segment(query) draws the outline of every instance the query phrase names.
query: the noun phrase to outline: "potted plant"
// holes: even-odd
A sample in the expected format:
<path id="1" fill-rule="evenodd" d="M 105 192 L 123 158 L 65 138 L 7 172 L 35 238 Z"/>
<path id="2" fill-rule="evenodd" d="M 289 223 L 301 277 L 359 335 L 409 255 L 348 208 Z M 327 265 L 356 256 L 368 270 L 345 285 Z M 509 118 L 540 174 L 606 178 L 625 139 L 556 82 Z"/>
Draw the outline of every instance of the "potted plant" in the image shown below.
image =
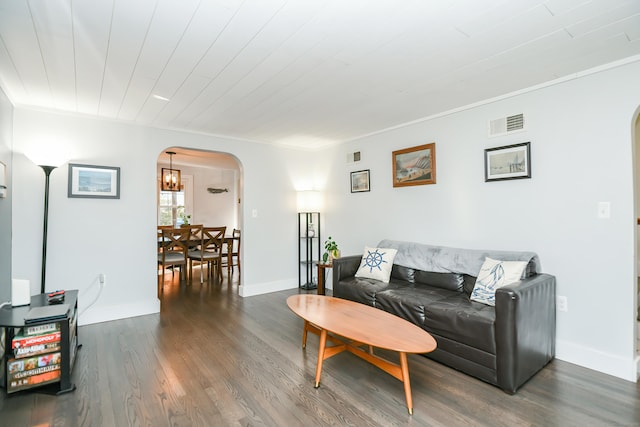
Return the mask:
<path id="1" fill-rule="evenodd" d="M 190 225 L 190 221 L 191 215 L 187 215 L 183 213 L 181 214 L 182 222 L 181 226 L 186 226 Z"/>
<path id="2" fill-rule="evenodd" d="M 325 251 L 322 258 L 324 264 L 333 259 L 339 258 L 340 254 L 337 243 L 333 240 L 330 235 L 326 241 L 325 239 L 324 245 Z"/>

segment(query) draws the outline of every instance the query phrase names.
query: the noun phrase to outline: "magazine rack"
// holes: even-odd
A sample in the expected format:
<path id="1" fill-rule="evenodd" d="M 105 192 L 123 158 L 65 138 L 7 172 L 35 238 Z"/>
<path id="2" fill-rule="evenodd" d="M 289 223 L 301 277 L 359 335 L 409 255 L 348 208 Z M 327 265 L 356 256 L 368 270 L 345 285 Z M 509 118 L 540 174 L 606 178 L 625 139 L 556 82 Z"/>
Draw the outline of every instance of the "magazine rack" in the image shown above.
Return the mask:
<path id="1" fill-rule="evenodd" d="M 8 393 L 40 387 L 45 385 L 58 383 L 57 395 L 75 390 L 75 385 L 71 381 L 71 375 L 75 362 L 77 350 L 80 346 L 78 342 L 77 328 L 78 310 L 77 304 L 78 290 L 65 291 L 64 304 L 68 305 L 68 310 L 64 315 L 42 318 L 33 318 L 34 308 L 49 307 L 46 294 L 33 295 L 29 306 L 13 307 L 7 306 L 0 308 L 0 335 L 3 347 L 0 370 L 1 384 Z"/>

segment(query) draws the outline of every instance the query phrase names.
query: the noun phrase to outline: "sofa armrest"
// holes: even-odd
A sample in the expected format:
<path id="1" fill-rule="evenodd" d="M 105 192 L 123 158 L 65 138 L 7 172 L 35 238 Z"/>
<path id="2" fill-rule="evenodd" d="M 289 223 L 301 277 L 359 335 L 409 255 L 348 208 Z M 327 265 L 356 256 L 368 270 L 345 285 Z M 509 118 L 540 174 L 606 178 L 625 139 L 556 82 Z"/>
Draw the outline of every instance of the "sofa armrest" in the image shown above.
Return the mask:
<path id="1" fill-rule="evenodd" d="M 538 274 L 496 290 L 495 323 L 497 363 L 497 385 L 507 392 L 512 394 L 527 380 L 554 358 L 555 354 L 556 317 L 555 302 L 556 287 L 555 277 L 547 274 Z"/>
<path id="2" fill-rule="evenodd" d="M 333 272 L 334 284 L 338 282 L 343 279 L 354 276 L 358 269 L 360 265 L 362 259 L 362 255 L 355 255 L 351 256 L 346 256 L 334 259 L 333 258 L 332 264 Z"/>

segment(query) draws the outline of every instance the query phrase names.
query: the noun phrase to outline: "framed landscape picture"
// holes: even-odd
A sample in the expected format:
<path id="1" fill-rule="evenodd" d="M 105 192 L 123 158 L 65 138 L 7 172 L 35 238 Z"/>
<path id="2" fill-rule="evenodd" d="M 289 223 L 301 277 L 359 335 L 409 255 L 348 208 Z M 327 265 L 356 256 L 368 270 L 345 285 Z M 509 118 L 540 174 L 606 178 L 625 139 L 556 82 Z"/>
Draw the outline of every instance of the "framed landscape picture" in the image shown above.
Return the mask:
<path id="1" fill-rule="evenodd" d="M 95 198 L 116 199 L 120 199 L 120 167 L 114 167 L 74 164 L 69 164 L 68 189 L 68 198 Z"/>
<path id="2" fill-rule="evenodd" d="M 515 179 L 531 178 L 530 142 L 523 143 L 487 149 L 485 149 L 485 182 Z"/>
<path id="3" fill-rule="evenodd" d="M 430 184 L 436 184 L 436 166 L 435 143 L 432 143 L 423 145 L 395 151 L 392 153 L 393 169 L 393 187 L 399 187 Z"/>
<path id="4" fill-rule="evenodd" d="M 351 172 L 350 176 L 351 180 L 351 193 L 366 192 L 370 191 L 370 170 L 366 169 L 368 170 L 363 170 L 359 171 Z"/>

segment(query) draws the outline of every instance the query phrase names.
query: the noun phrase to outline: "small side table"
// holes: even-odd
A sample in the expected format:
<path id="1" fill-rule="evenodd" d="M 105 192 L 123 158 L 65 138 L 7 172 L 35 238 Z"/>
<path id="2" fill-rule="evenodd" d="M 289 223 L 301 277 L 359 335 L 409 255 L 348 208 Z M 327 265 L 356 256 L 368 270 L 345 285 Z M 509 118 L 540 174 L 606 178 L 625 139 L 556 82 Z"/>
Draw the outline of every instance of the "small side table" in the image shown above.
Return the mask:
<path id="1" fill-rule="evenodd" d="M 318 276 L 317 274 L 318 279 L 317 294 L 320 295 L 325 295 L 325 277 L 326 271 L 324 270 L 332 268 L 332 263 L 329 263 L 317 262 L 318 272 Z"/>

